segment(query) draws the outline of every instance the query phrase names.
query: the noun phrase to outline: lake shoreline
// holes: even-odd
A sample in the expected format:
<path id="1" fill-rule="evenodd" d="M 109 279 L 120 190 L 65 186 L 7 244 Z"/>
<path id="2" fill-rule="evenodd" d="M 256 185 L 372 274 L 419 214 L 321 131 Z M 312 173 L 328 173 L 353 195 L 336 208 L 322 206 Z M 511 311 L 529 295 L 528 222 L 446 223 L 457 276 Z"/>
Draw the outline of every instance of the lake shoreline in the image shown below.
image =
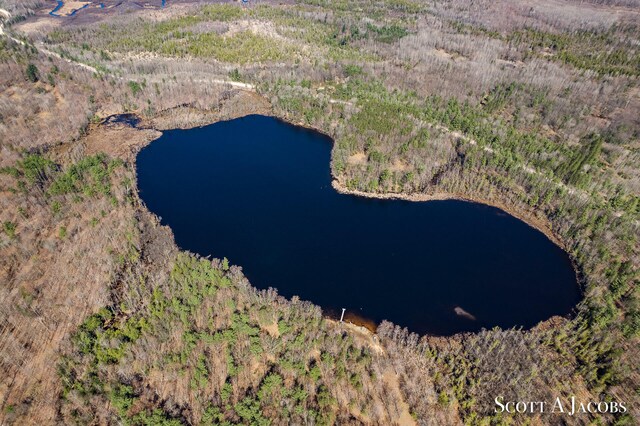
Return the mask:
<path id="1" fill-rule="evenodd" d="M 254 104 L 245 109 L 245 102 L 239 102 L 242 106 L 240 110 L 219 112 L 205 111 L 189 108 L 181 108 L 192 117 L 187 125 L 176 117 L 166 117 L 162 114 L 169 111 L 160 112 L 156 117 L 147 119 L 135 113 L 130 113 L 140 118 L 140 125 L 134 130 L 143 131 L 155 131 L 152 137 L 145 137 L 143 141 L 131 144 L 132 149 L 124 159 L 135 163 L 135 157 L 140 150 L 161 136 L 163 131 L 175 129 L 186 129 L 205 126 L 254 114 L 258 114 L 273 117 L 284 122 L 323 134 L 331 140 L 333 154 L 334 137 L 322 130 L 274 113 L 267 102 Z M 330 169 L 332 187 L 341 194 L 377 199 L 394 199 L 417 202 L 453 200 L 464 201 L 482 204 L 497 208 L 522 221 L 541 232 L 556 245 L 567 253 L 567 246 L 560 236 L 554 232 L 549 221 L 542 211 L 525 212 L 498 200 L 492 200 L 469 193 L 453 193 L 445 192 L 423 193 L 377 193 L 348 189 L 340 177 L 335 175 Z M 252 102 L 265 99 L 254 92 L 239 90 L 237 95 L 248 97 L 247 101 Z M 577 277 L 581 276 L 578 268 L 573 258 L 570 256 Z M 96 125 L 92 130 L 105 129 L 105 124 Z"/>
<path id="2" fill-rule="evenodd" d="M 239 230 L 246 224 L 254 236 L 252 240 L 244 239 L 245 234 L 214 226 L 201 227 L 179 226 L 174 230 L 182 248 L 204 255 L 226 256 L 253 273 L 255 284 L 262 288 L 275 277 L 279 277 L 273 285 L 287 296 L 296 294 L 325 308 L 344 306 L 374 319 L 378 323 L 387 318 L 420 334 L 431 333 L 442 336 L 494 326 L 530 328 L 553 315 L 569 315 L 580 298 L 575 274 L 567 255 L 543 233 L 513 216 L 485 204 L 465 202 L 409 203 L 391 199 L 372 203 L 364 197 L 343 196 L 339 190 L 326 188 L 333 182 L 327 170 L 334 145 L 325 134 L 304 129 L 272 116 L 252 115 L 241 119 L 226 121 L 192 130 L 170 130 L 160 141 L 141 151 L 137 158 L 138 186 L 148 207 L 172 226 L 191 216 L 204 217 L 222 209 L 214 206 L 234 204 L 238 198 L 250 203 L 260 199 L 262 212 L 272 212 L 265 215 L 245 209 L 220 214 Z M 311 246 L 303 253 L 335 253 L 351 262 L 337 278 L 316 270 L 318 262 L 290 252 L 286 257 L 294 260 L 289 266 L 276 262 L 267 267 L 260 257 L 241 255 L 250 247 L 261 253 L 279 252 L 281 242 L 296 241 L 302 231 L 316 229 L 311 223 L 325 231 L 319 241 L 341 241 L 339 248 L 330 244 Z M 384 297 L 394 279 L 411 284 L 419 281 L 459 283 L 437 289 L 422 284 L 405 288 L 415 296 L 387 305 Z M 299 212 L 285 220 L 287 229 L 297 229 L 296 239 L 285 232 L 271 233 L 272 224 L 263 223 L 258 229 L 251 228 L 264 217 L 287 217 L 288 211 Z M 529 302 L 540 308 L 500 309 L 501 305 L 521 303 L 507 298 L 511 291 L 526 292 L 535 289 Z M 348 276 L 352 289 L 335 300 L 335 294 L 320 289 L 329 282 L 348 287 L 339 277 Z M 316 207 L 313 221 L 298 222 L 295 218 L 304 217 L 316 194 L 322 194 L 323 204 Z M 210 194 L 215 203 L 210 205 L 204 199 L 196 206 L 190 206 L 192 197 L 183 196 L 194 186 L 199 194 Z M 495 288 L 504 288 L 492 299 L 501 301 L 499 306 L 485 301 L 480 293 Z M 375 249 L 370 253 L 364 247 L 370 248 L 393 241 L 401 246 L 390 253 Z M 177 164 L 186 171 L 167 181 L 165 172 Z M 372 274 L 370 265 L 389 262 L 395 266 Z M 279 178 L 256 182 L 248 176 L 270 177 L 273 173 Z M 430 273 L 419 278 L 414 272 L 424 268 L 432 268 Z M 205 184 L 200 188 L 198 182 L 219 182 L 214 188 Z M 296 278 L 292 280 L 281 277 L 281 271 Z M 458 259 L 463 259 L 464 267 L 457 269 Z M 461 303 L 469 313 L 461 315 Z M 383 233 L 370 232 L 377 226 Z M 428 262 L 420 253 L 430 254 Z M 521 313 L 504 316 L 502 312 Z M 375 330 L 378 324 L 370 324 L 370 329 Z M 480 277 L 482 285 L 473 285 Z M 310 143 L 296 143 L 298 138 Z M 232 217 L 242 217 L 237 224 Z M 479 276 L 470 271 L 484 271 Z M 429 245 L 427 235 L 434 237 Z M 341 208 L 351 209 L 347 215 Z M 395 226 L 402 222 L 411 226 Z M 340 230 L 334 235 L 329 230 Z"/>
<path id="3" fill-rule="evenodd" d="M 217 112 L 184 107 L 160 112 L 155 116 L 146 118 L 135 112 L 132 113 L 141 119 L 139 125 L 133 128 L 120 124 L 113 125 L 97 124 L 90 126 L 90 130 L 83 139 L 102 133 L 98 139 L 110 139 L 110 134 L 125 131 L 130 138 L 127 150 L 110 153 L 131 163 L 136 170 L 135 159 L 139 151 L 160 137 L 163 131 L 175 129 L 186 129 L 202 127 L 255 114 L 269 116 L 290 124 L 312 130 L 330 138 L 332 156 L 335 138 L 321 130 L 274 113 L 269 103 L 257 93 L 240 90 L 235 94 L 241 99 L 231 108 L 223 108 Z M 348 189 L 330 169 L 332 187 L 339 193 L 374 199 L 393 199 L 417 202 L 456 200 L 481 204 L 497 208 L 520 220 L 529 226 L 541 232 L 552 242 L 566 252 L 566 247 L 561 238 L 553 232 L 548 219 L 537 216 L 532 213 L 522 211 L 499 201 L 490 200 L 470 194 L 441 192 L 427 193 L 373 193 Z M 529 330 L 555 328 L 575 315 L 575 311 L 565 316 L 555 316 L 541 321 Z M 356 318 L 349 318 L 346 322 L 363 328 L 374 336 L 376 332 L 369 321 L 360 321 Z M 460 332 L 447 336 L 426 333 L 419 335 L 424 338 L 447 339 L 478 333 L 469 332 Z M 580 277 L 579 270 L 573 257 L 569 256 L 576 277 Z M 323 316 L 326 320 L 337 321 L 335 317 L 323 311 Z M 139 196 L 140 206 L 154 216 L 156 215 L 148 209 Z M 578 278 L 577 281 L 579 288 L 582 281 Z M 256 102 L 258 97 L 263 102 Z M 137 185 L 135 189 L 136 195 L 138 191 Z M 190 117 L 185 122 L 184 117 Z"/>
<path id="4" fill-rule="evenodd" d="M 541 232 L 550 240 L 568 254 L 567 246 L 561 237 L 554 232 L 550 223 L 544 212 L 535 209 L 531 212 L 526 212 L 508 205 L 500 201 L 493 200 L 467 193 L 436 192 L 432 193 L 402 193 L 384 192 L 380 193 L 360 191 L 347 188 L 342 179 L 334 174 L 330 167 L 331 185 L 338 193 L 363 197 L 373 199 L 402 200 L 416 202 L 441 201 L 452 200 L 463 201 L 481 204 L 497 208 L 522 221 L 533 228 Z M 287 123 L 323 134 L 331 140 L 333 157 L 333 148 L 336 139 L 330 134 L 301 122 L 295 121 L 273 114 L 265 114 Z M 574 270 L 577 278 L 580 276 L 579 269 L 573 257 L 569 255 Z M 580 279 L 576 280 L 580 285 Z M 539 213 L 542 217 L 534 214 Z"/>
<path id="5" fill-rule="evenodd" d="M 423 193 L 373 193 L 349 189 L 339 179 L 332 175 L 332 187 L 341 194 L 350 195 L 374 199 L 397 200 L 401 200 L 415 202 L 421 202 L 455 200 L 475 203 L 497 208 L 520 220 L 535 229 L 541 232 L 556 245 L 566 252 L 566 246 L 563 242 L 560 237 L 553 232 L 549 223 L 543 219 L 522 212 L 508 206 L 503 203 L 468 194 L 451 193 L 445 192 Z"/>
<path id="6" fill-rule="evenodd" d="M 91 126 L 86 139 L 95 136 L 100 133 L 107 133 L 99 139 L 109 140 L 109 134 L 124 130 L 127 131 L 127 135 L 131 140 L 128 147 L 127 152 L 106 152 L 130 162 L 135 163 L 135 158 L 138 152 L 160 137 L 163 131 L 178 129 L 186 130 L 191 128 L 202 127 L 254 114 L 269 116 L 290 124 L 323 134 L 331 140 L 333 153 L 334 138 L 321 130 L 288 119 L 277 115 L 263 107 L 255 110 L 219 116 L 206 111 L 201 111 L 202 117 L 188 124 L 167 119 L 161 116 L 148 119 L 134 113 L 127 113 L 139 117 L 139 125 L 132 128 L 122 124 L 111 124 L 103 123 Z M 555 244 L 566 252 L 568 247 L 559 236 L 553 231 L 548 219 L 537 216 L 532 213 L 522 211 L 499 201 L 493 200 L 467 193 L 436 192 L 432 193 L 378 193 L 355 190 L 347 188 L 340 177 L 335 175 L 331 169 L 331 186 L 339 193 L 343 194 L 375 199 L 391 199 L 420 202 L 454 200 L 470 202 L 486 205 L 500 209 L 541 232 Z M 578 272 L 575 263 L 574 268 Z"/>

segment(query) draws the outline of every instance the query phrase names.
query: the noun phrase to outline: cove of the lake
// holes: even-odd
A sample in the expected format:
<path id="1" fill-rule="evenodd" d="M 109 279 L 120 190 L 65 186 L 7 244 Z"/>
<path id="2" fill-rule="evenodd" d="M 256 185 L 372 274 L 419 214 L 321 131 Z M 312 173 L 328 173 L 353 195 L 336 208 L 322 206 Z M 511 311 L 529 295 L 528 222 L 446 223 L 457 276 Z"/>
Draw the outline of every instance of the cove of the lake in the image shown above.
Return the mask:
<path id="1" fill-rule="evenodd" d="M 418 333 L 445 335 L 497 326 L 529 328 L 555 315 L 569 315 L 582 296 L 568 255 L 538 230 L 494 207 L 459 200 L 420 202 L 376 199 L 340 194 L 331 185 L 330 162 L 332 143 L 327 136 L 268 117 L 250 116 L 199 128 L 167 131 L 137 155 L 138 185 L 143 202 L 171 228 L 179 247 L 204 256 L 227 257 L 232 264 L 240 265 L 250 282 L 258 288 L 275 287 L 283 297 L 299 296 L 320 306 L 327 312 L 339 313 L 341 308 L 379 323 L 384 318 Z"/>

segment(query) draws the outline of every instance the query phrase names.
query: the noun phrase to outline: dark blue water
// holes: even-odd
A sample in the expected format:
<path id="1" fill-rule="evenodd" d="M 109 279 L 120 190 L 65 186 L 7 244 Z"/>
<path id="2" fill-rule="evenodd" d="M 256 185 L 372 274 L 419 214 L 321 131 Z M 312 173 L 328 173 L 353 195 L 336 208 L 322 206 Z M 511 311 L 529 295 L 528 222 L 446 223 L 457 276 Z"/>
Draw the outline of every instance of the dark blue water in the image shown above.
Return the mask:
<path id="1" fill-rule="evenodd" d="M 57 12 L 64 6 L 64 2 L 61 0 L 56 0 L 57 4 L 55 8 L 51 11 L 50 10 L 49 15 L 56 17 L 62 17 Z M 84 5 L 77 9 L 73 9 L 69 14 L 69 16 L 75 16 L 77 12 L 86 8 L 91 4 L 88 3 Z M 101 8 L 104 7 L 101 3 Z"/>
<path id="2" fill-rule="evenodd" d="M 49 15 L 58 17 L 61 16 L 56 13 L 62 8 L 64 4 L 63 1 L 59 0 L 56 0 L 57 4 L 55 8 L 51 11 L 50 10 Z"/>
<path id="3" fill-rule="evenodd" d="M 70 16 L 75 16 L 75 15 L 77 12 L 86 8 L 90 5 L 88 3 L 84 5 L 77 9 L 73 9 L 69 15 Z"/>
<path id="4" fill-rule="evenodd" d="M 60 17 L 62 16 L 57 13 L 63 6 L 65 1 L 59 0 L 54 0 L 57 4 L 55 8 L 49 12 L 49 15 L 56 17 Z M 90 4 L 86 4 L 77 9 L 73 9 L 69 15 L 70 16 L 75 16 L 77 12 L 86 8 L 90 6 Z M 100 9 L 104 9 L 105 8 L 105 4 L 103 3 L 99 3 L 98 5 Z M 166 0 L 162 0 L 161 5 L 162 8 L 164 8 L 166 4 Z"/>
<path id="5" fill-rule="evenodd" d="M 126 113 L 121 114 L 117 114 L 111 115 L 107 117 L 103 120 L 102 124 L 108 125 L 117 124 L 122 124 L 131 127 L 137 127 L 141 120 L 136 114 Z"/>
<path id="6" fill-rule="evenodd" d="M 419 333 L 450 334 L 493 327 L 531 326 L 552 316 L 569 314 L 581 296 L 567 255 L 535 229 L 494 207 L 459 201 L 415 202 L 371 199 L 339 194 L 331 186 L 330 163 L 331 140 L 326 136 L 267 117 L 251 116 L 201 128 L 169 131 L 140 152 L 137 159 L 139 189 L 146 206 L 172 228 L 178 245 L 195 253 L 223 258 L 242 266 L 251 283 L 260 288 L 274 287 L 287 297 L 297 295 L 335 313 L 344 306 L 348 311 L 378 322 L 385 318 Z M 455 312 L 457 306 L 472 315 L 475 320 Z"/>

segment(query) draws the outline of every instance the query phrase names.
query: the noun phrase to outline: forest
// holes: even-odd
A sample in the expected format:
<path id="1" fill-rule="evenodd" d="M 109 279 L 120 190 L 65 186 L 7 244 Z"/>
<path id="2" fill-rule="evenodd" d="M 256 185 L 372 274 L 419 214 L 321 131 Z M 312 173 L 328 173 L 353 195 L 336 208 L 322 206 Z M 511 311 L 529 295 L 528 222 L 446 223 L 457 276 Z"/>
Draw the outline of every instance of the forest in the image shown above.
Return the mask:
<path id="1" fill-rule="evenodd" d="M 242 5 L 174 1 L 163 9 L 120 9 L 125 13 L 91 11 L 77 19 L 50 18 L 42 2 L 0 1 L 0 8 L 9 12 L 0 37 L 0 382 L 0 424 L 423 424 L 556 424 L 559 420 L 546 414 L 495 413 L 493 399 L 497 393 L 511 400 L 548 400 L 575 395 L 591 400 L 625 401 L 629 412 L 561 418 L 563 424 L 636 424 L 640 418 L 640 291 L 640 88 L 640 4 L 635 0 L 591 1 L 523 1 L 305 0 L 280 4 L 263 1 Z M 337 323 L 308 302 L 253 288 L 239 266 L 179 251 L 170 232 L 142 203 L 136 189 L 135 153 L 167 129 L 192 127 L 254 113 L 268 114 L 324 132 L 334 139 L 330 170 L 339 191 L 384 196 L 452 197 L 494 204 L 538 228 L 569 253 L 585 298 L 569 318 L 555 317 L 528 331 L 495 329 L 449 337 L 419 336 L 385 320 L 374 334 L 357 325 Z M 109 116 L 131 112 L 142 120 L 138 127 L 109 123 Z"/>

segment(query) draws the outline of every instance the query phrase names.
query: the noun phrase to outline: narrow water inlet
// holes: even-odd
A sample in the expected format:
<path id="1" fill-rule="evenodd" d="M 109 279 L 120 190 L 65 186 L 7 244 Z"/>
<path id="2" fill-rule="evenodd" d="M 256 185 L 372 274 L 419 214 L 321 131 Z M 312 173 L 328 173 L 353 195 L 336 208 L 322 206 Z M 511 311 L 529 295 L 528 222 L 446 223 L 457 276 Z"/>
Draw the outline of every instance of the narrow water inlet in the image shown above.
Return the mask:
<path id="1" fill-rule="evenodd" d="M 379 322 L 385 318 L 414 332 L 447 335 L 497 326 L 529 328 L 555 315 L 569 315 L 581 296 L 569 256 L 536 229 L 494 207 L 456 200 L 421 202 L 373 199 L 337 193 L 332 186 L 329 166 L 332 142 L 327 136 L 268 117 L 250 116 L 195 129 L 168 131 L 138 154 L 137 163 L 139 192 L 147 207 L 172 228 L 179 247 L 206 256 L 225 257 L 242 268 L 252 284 L 259 288 L 275 287 L 285 297 L 297 295 L 321 306 L 326 311 L 341 313 L 341 307 L 347 308 L 347 315 Z"/>

